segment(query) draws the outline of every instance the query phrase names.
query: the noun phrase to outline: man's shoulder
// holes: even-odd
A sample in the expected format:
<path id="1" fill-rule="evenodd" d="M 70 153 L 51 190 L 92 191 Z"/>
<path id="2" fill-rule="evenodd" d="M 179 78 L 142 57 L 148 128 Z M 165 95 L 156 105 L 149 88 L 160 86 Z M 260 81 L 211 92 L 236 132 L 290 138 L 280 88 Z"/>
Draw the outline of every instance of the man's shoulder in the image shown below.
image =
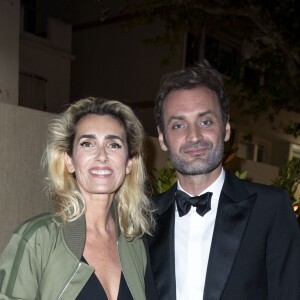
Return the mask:
<path id="1" fill-rule="evenodd" d="M 229 180 L 229 181 L 244 185 L 248 188 L 252 190 L 261 191 L 267 191 L 280 192 L 284 191 L 282 188 L 275 186 L 271 184 L 266 184 L 254 182 L 251 180 L 245 179 L 241 179 L 239 178 L 234 174 L 228 171 L 227 170 L 225 180 Z"/>
<path id="2" fill-rule="evenodd" d="M 270 184 L 270 185 L 254 182 L 247 180 L 240 179 L 233 174 L 226 173 L 226 176 L 224 185 L 223 190 L 226 194 L 235 199 L 244 199 L 252 196 L 252 199 L 256 199 L 256 202 L 267 207 L 271 206 L 275 208 L 283 205 L 290 204 L 290 197 L 288 191 Z"/>
<path id="3" fill-rule="evenodd" d="M 272 194 L 283 194 L 287 192 L 287 191 L 281 188 L 270 184 L 270 185 L 259 183 L 254 182 L 246 180 L 243 180 L 243 182 L 248 189 L 250 191 L 259 193 L 260 192 L 266 192 Z"/>

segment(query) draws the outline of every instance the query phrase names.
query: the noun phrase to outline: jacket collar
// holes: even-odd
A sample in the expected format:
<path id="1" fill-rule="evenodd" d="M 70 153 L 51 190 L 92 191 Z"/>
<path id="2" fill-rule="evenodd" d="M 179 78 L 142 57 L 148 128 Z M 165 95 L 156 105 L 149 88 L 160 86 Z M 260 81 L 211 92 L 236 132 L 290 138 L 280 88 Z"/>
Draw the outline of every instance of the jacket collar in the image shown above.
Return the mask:
<path id="1" fill-rule="evenodd" d="M 63 226 L 63 232 L 65 241 L 69 249 L 74 253 L 76 257 L 80 260 L 82 256 L 85 244 L 86 236 L 86 223 L 85 214 L 82 214 L 79 218 L 71 222 L 66 222 Z M 113 204 L 111 208 L 111 212 L 116 225 L 116 234 L 119 239 L 121 232 L 119 225 L 117 209 L 117 206 L 114 201 Z"/>
<path id="2" fill-rule="evenodd" d="M 236 176 L 226 172 L 225 182 L 220 196 L 214 231 L 212 241 L 208 264 L 204 292 L 204 299 L 216 300 L 220 299 L 228 280 L 240 247 L 241 242 L 248 224 L 251 213 L 256 200 L 256 194 L 250 194 L 246 188 L 245 182 L 237 178 Z"/>
<path id="3" fill-rule="evenodd" d="M 177 189 L 177 183 L 175 183 L 170 189 L 165 192 L 161 194 L 160 194 L 154 198 L 154 201 L 157 206 L 156 214 L 160 216 L 161 216 L 173 205 L 175 200 L 174 197 L 175 193 Z"/>
<path id="4" fill-rule="evenodd" d="M 80 260 L 82 256 L 85 244 L 86 234 L 86 226 L 85 215 L 83 214 L 77 219 L 71 222 L 66 222 L 63 226 L 63 232 L 65 241 L 69 249 L 74 253 L 76 257 Z"/>

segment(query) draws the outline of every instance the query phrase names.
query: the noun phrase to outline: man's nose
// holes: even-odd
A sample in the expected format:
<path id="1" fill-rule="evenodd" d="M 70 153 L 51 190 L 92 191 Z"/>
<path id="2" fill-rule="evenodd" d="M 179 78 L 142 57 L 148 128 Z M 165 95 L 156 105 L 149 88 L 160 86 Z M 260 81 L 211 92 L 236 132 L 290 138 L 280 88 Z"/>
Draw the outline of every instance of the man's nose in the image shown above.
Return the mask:
<path id="1" fill-rule="evenodd" d="M 188 127 L 188 131 L 187 140 L 190 141 L 197 141 L 203 138 L 202 131 L 198 124 L 193 124 Z"/>

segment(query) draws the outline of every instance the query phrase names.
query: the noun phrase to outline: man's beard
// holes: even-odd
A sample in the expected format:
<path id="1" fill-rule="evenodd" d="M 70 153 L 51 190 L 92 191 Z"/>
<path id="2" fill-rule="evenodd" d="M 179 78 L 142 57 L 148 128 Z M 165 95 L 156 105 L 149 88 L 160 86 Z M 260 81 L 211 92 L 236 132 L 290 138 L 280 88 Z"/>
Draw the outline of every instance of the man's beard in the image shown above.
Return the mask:
<path id="1" fill-rule="evenodd" d="M 186 160 L 180 155 L 173 153 L 169 151 L 169 158 L 175 169 L 175 170 L 183 175 L 188 176 L 200 175 L 209 173 L 216 169 L 222 162 L 223 157 L 224 153 L 224 143 L 222 142 L 217 148 L 213 149 L 213 144 L 209 141 L 197 141 L 199 142 L 186 144 L 180 147 L 179 153 L 184 153 L 185 150 L 193 148 L 204 147 L 209 151 L 204 157 L 196 157 L 191 160 Z M 168 149 L 171 148 L 167 145 Z"/>

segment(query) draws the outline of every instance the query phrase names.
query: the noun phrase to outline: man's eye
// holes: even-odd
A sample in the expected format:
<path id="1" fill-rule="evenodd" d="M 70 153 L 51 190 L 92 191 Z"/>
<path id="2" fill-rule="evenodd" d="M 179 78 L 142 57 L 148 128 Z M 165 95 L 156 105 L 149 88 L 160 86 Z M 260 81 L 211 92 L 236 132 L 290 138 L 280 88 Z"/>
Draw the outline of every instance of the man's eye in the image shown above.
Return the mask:
<path id="1" fill-rule="evenodd" d="M 171 128 L 174 129 L 179 129 L 184 128 L 184 125 L 182 124 L 174 124 L 174 126 L 173 124 Z"/>

